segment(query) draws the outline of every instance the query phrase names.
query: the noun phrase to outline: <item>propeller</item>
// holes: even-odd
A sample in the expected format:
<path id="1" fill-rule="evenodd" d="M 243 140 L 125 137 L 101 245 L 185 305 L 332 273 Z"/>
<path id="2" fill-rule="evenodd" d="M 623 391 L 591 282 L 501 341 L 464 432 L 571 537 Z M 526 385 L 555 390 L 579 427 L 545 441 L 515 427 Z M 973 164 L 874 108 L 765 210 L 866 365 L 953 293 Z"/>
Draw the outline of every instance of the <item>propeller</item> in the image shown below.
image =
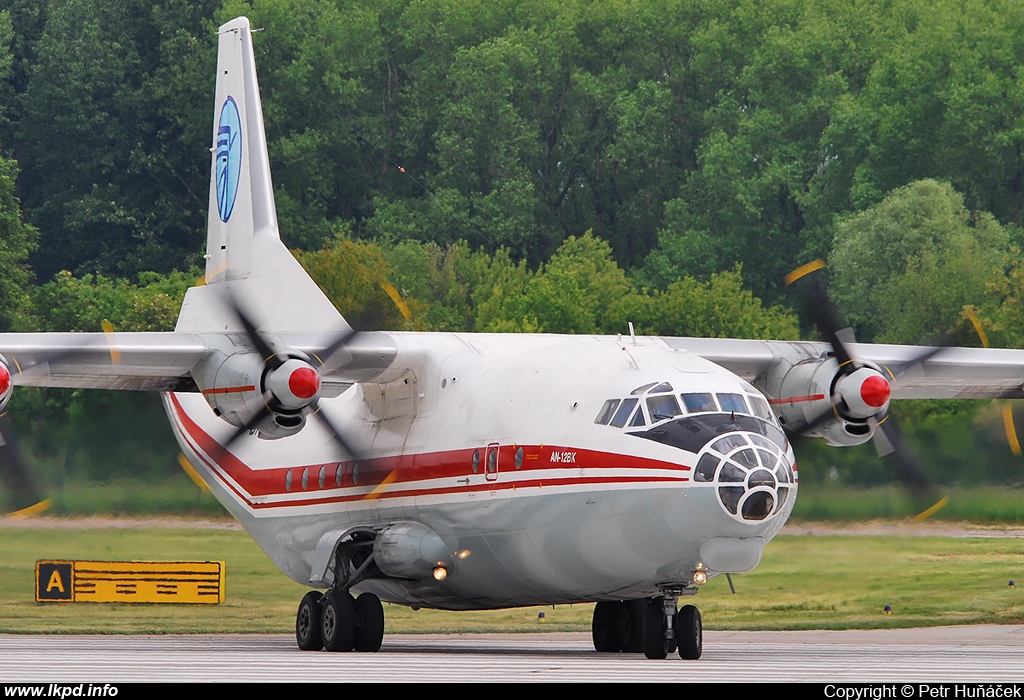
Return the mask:
<path id="1" fill-rule="evenodd" d="M 1022 456 L 1022 451 L 1015 427 L 1011 403 L 1007 401 L 1003 403 L 1002 410 L 1004 429 L 1008 444 L 1012 453 L 1018 457 Z M 969 305 L 964 307 L 964 313 L 971 322 L 975 329 L 983 346 L 987 348 L 991 347 L 988 337 L 977 314 L 972 307 Z"/>
<path id="2" fill-rule="evenodd" d="M 219 446 L 222 454 L 246 434 L 258 429 L 261 423 L 275 414 L 293 415 L 297 418 L 313 416 L 327 430 L 350 458 L 358 461 L 361 453 L 344 435 L 337 425 L 320 408 L 321 377 L 319 368 L 303 352 L 276 352 L 259 330 L 253 319 L 243 308 L 234 295 L 228 294 L 224 301 L 240 323 L 253 346 L 263 359 L 266 369 L 263 375 L 263 406 Z M 329 344 L 321 350 L 311 354 L 320 367 L 330 367 L 332 359 L 358 335 L 357 331 L 349 329 L 341 333 Z"/>
<path id="3" fill-rule="evenodd" d="M 0 416 L 0 479 L 8 496 L 7 500 L 8 516 L 21 518 L 33 516 L 43 512 L 51 507 L 53 501 L 44 495 L 33 478 L 24 458 L 24 453 L 8 413 L 4 412 Z"/>
<path id="4" fill-rule="evenodd" d="M 830 421 L 845 416 L 867 422 L 873 430 L 872 438 L 879 456 L 885 460 L 920 510 L 915 520 L 927 519 L 948 503 L 948 497 L 940 494 L 929 478 L 918 457 L 907 446 L 894 420 L 886 415 L 891 390 L 890 379 L 894 380 L 907 371 L 943 351 L 944 347 L 928 347 L 887 378 L 871 366 L 858 361 L 848 347 L 854 340 L 852 331 L 843 325 L 828 298 L 820 273 L 825 267 L 824 261 L 816 260 L 792 271 L 785 279 L 786 285 L 794 287 L 803 299 L 808 315 L 827 343 L 839 364 L 839 370 L 833 384 L 829 408 L 808 422 L 800 434 L 808 435 Z"/>

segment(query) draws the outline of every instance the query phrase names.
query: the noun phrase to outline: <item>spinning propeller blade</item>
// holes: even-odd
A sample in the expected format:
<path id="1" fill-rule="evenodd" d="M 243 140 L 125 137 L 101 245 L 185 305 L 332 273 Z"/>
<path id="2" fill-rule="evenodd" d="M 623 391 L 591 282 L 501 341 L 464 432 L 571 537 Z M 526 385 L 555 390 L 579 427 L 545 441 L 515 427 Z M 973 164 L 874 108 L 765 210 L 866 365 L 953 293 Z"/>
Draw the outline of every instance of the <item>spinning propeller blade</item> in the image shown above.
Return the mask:
<path id="1" fill-rule="evenodd" d="M 1012 453 L 1016 456 L 1022 456 L 1022 450 L 1016 432 L 1011 404 L 1009 402 L 1005 402 L 1002 409 L 1004 428 L 1005 434 Z M 964 313 L 972 323 L 982 343 L 983 347 L 990 348 L 990 343 L 979 318 L 971 306 L 964 306 Z"/>
<path id="2" fill-rule="evenodd" d="M 787 286 L 793 286 L 801 296 L 809 316 L 831 349 L 839 365 L 839 377 L 851 375 L 865 365 L 854 357 L 844 339 L 852 343 L 852 332 L 841 324 L 837 313 L 829 301 L 826 288 L 820 276 L 825 266 L 824 261 L 816 260 L 792 271 L 785 279 Z M 872 438 L 879 456 L 883 458 L 909 494 L 920 511 L 915 520 L 929 517 L 948 502 L 948 498 L 940 495 L 928 477 L 918 458 L 906 445 L 894 421 L 888 417 L 874 415 L 866 419 L 873 429 Z M 839 416 L 841 399 L 833 393 L 830 407 L 807 423 L 801 434 L 806 435 Z M 905 372 L 941 352 L 943 347 L 928 347 L 890 376 L 895 379 Z M 888 390 L 882 377 L 875 375 L 874 379 L 885 393 L 885 403 L 888 399 Z"/>
<path id="3" fill-rule="evenodd" d="M 229 293 L 225 299 L 226 304 L 238 319 L 255 350 L 259 353 L 268 369 L 264 374 L 264 380 L 271 371 L 280 368 L 293 358 L 302 358 L 299 371 L 309 374 L 310 392 L 303 397 L 313 399 L 298 409 L 294 404 L 290 407 L 293 413 L 298 412 L 307 417 L 311 415 L 323 425 L 346 454 L 354 460 L 358 460 L 360 452 L 335 424 L 321 410 L 318 393 L 320 384 L 320 371 L 330 366 L 333 359 L 347 347 L 358 334 L 356 330 L 348 329 L 342 331 L 322 349 L 311 354 L 320 365 L 319 369 L 312 363 L 308 363 L 305 354 L 286 350 L 276 351 L 258 329 L 258 325 L 250 314 L 245 311 L 234 295 Z M 261 423 L 283 408 L 271 388 L 264 387 L 262 397 L 264 405 L 229 437 L 220 447 L 220 456 L 245 435 L 258 428 Z M 310 372 L 316 372 L 315 378 Z"/>
<path id="4" fill-rule="evenodd" d="M 2 413 L 0 417 L 0 458 L 0 479 L 8 496 L 7 505 L 10 510 L 9 515 L 13 517 L 29 517 L 40 513 L 51 507 L 52 503 L 51 499 L 45 497 L 32 478 L 25 462 L 17 434 L 7 413 Z"/>

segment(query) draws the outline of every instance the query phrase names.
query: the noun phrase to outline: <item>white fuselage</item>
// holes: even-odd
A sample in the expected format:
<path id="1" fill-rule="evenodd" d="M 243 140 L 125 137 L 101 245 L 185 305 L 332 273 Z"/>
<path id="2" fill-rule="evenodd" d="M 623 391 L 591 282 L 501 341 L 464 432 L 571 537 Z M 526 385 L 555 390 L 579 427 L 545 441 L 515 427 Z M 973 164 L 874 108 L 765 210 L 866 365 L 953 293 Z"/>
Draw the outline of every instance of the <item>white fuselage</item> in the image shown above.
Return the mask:
<path id="1" fill-rule="evenodd" d="M 315 420 L 295 436 L 273 441 L 247 436 L 222 455 L 217 448 L 235 429 L 216 416 L 200 394 L 167 394 L 165 401 L 178 442 L 219 499 L 290 578 L 308 585 L 318 542 L 324 534 L 354 526 L 380 527 L 395 522 L 418 522 L 438 533 L 451 553 L 463 553 L 445 580 L 373 579 L 357 586 L 392 602 L 456 610 L 655 596 L 661 584 L 688 583 L 697 568 L 714 573 L 748 570 L 758 563 L 762 546 L 780 530 L 796 500 L 793 454 L 772 416 L 739 415 L 719 398 L 715 408 L 666 420 L 651 412 L 671 395 L 681 405 L 683 395 L 743 396 L 753 414 L 756 389 L 720 367 L 650 338 L 630 339 L 582 336 L 394 333 L 404 373 L 357 385 L 320 405 L 364 456 L 355 464 Z M 717 438 L 711 433 L 749 435 L 712 452 L 716 465 L 731 448 L 745 466 L 739 486 L 724 466 L 695 479 L 697 463 Z M 620 405 L 637 406 L 626 426 L 595 422 L 606 403 Z M 751 491 L 768 493 L 755 503 Z"/>

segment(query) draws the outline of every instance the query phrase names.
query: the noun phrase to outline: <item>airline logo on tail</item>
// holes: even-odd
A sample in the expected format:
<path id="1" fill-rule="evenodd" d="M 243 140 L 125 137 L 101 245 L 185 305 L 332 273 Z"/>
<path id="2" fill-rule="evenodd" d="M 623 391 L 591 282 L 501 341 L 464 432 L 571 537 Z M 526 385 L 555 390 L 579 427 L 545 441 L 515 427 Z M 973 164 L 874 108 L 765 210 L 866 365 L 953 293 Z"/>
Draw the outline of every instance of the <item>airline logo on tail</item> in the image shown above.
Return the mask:
<path id="1" fill-rule="evenodd" d="M 222 107 L 219 122 L 216 147 L 216 178 L 217 200 L 220 219 L 226 223 L 231 216 L 236 199 L 241 168 L 242 150 L 240 114 L 233 97 L 229 96 Z"/>

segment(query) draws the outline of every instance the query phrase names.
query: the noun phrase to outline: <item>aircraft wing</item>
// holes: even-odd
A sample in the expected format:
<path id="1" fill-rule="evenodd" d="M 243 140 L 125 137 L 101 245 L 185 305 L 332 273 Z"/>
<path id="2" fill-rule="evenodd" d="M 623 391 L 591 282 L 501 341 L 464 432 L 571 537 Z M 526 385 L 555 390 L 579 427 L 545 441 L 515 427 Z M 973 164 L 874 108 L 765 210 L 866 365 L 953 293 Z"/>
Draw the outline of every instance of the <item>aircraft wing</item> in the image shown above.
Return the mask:
<path id="1" fill-rule="evenodd" d="M 1024 398 L 1024 350 L 952 347 L 939 349 L 932 355 L 921 361 L 916 360 L 927 354 L 929 348 L 918 346 L 850 343 L 848 347 L 853 357 L 878 364 L 896 378 L 892 385 L 892 399 L 945 399 Z M 830 345 L 820 342 L 772 341 L 757 340 L 663 337 L 663 341 L 672 348 L 681 349 L 709 360 L 752 382 L 762 376 L 777 359 L 784 357 L 817 358 L 830 351 Z"/>
<path id="2" fill-rule="evenodd" d="M 252 351 L 245 334 L 231 333 L 202 335 L 174 332 L 113 332 L 109 333 L 22 333 L 0 334 L 0 353 L 5 359 L 15 386 L 55 387 L 145 391 L 199 391 L 191 374 L 215 346 L 224 349 L 234 346 Z M 363 333 L 355 337 L 323 373 L 324 396 L 336 396 L 356 382 L 373 379 L 390 366 L 396 355 L 396 343 L 385 333 Z M 315 334 L 290 334 L 279 337 L 283 345 L 314 356 L 331 341 L 331 337 Z"/>
<path id="3" fill-rule="evenodd" d="M 27 386 L 135 390 L 197 391 L 189 371 L 204 357 L 207 347 L 198 336 L 168 332 L 147 332 L 143 333 L 32 333 L 0 334 L 0 352 L 7 361 L 14 386 Z"/>

